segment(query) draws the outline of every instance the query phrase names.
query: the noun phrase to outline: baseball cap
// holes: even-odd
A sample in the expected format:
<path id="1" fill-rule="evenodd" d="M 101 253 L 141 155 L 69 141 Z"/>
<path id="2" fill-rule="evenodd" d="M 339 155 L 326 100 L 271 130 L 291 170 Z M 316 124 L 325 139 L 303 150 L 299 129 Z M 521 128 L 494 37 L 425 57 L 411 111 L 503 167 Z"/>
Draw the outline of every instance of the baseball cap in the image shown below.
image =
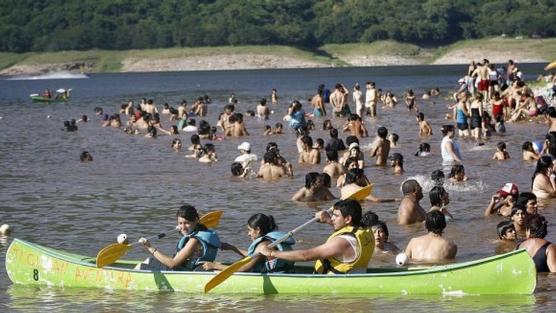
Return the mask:
<path id="1" fill-rule="evenodd" d="M 497 191 L 497 193 L 501 195 L 503 197 L 505 197 L 509 195 L 517 196 L 519 192 L 518 191 L 518 186 L 512 183 L 506 183 L 503 188 Z"/>

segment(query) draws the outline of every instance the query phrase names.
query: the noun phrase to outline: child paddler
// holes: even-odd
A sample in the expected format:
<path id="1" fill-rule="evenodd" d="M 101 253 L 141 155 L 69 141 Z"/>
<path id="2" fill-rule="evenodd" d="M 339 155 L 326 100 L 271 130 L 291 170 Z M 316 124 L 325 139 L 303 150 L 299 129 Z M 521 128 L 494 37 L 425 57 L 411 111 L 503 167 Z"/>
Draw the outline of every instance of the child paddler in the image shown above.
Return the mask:
<path id="1" fill-rule="evenodd" d="M 164 254 L 155 247 L 145 238 L 140 238 L 139 241 L 143 246 L 152 256 L 138 266 L 139 269 L 156 271 L 161 270 L 178 270 L 191 271 L 196 269 L 202 262 L 215 260 L 218 249 L 221 245 L 218 235 L 215 231 L 209 229 L 199 222 L 199 216 L 197 210 L 192 206 L 187 204 L 180 207 L 176 213 L 177 219 L 177 228 L 182 236 L 176 246 L 176 252 L 173 257 Z"/>
<path id="2" fill-rule="evenodd" d="M 361 220 L 362 214 L 362 210 L 359 202 L 352 200 L 340 200 L 334 204 L 332 215 L 330 215 L 325 211 L 317 212 L 315 217 L 322 223 L 326 223 L 334 226 L 334 232 L 325 243 L 313 248 L 305 250 L 279 251 L 273 250 L 263 247 L 261 253 L 271 260 L 276 258 L 281 260 L 292 261 L 316 261 L 315 268 L 315 272 L 326 274 L 364 273 L 373 253 L 375 243 L 373 234 L 370 225 L 364 225 Z"/>
<path id="3" fill-rule="evenodd" d="M 246 251 L 226 243 L 222 243 L 222 249 L 234 251 L 243 257 L 252 256 L 259 252 L 270 244 L 286 235 L 284 232 L 278 231 L 273 216 L 259 213 L 250 217 L 247 223 L 247 234 L 250 238 L 253 241 Z M 262 273 L 277 272 L 291 272 L 293 269 L 294 262 L 276 259 L 269 259 L 259 254 L 237 271 L 242 272 L 258 272 Z M 287 251 L 292 250 L 292 246 L 296 241 L 291 237 L 276 246 L 273 251 Z M 219 270 L 224 269 L 226 265 L 214 262 L 205 262 L 202 267 L 206 270 L 218 269 Z"/>

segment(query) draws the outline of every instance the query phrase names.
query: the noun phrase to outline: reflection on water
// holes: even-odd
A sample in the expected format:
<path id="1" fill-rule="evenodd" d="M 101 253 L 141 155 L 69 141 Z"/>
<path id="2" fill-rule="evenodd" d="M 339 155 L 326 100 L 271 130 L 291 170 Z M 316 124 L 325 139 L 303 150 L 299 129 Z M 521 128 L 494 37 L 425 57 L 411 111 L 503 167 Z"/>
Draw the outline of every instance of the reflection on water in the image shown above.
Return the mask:
<path id="1" fill-rule="evenodd" d="M 281 230 L 293 229 L 313 216 L 315 210 L 328 208 L 332 203 L 301 204 L 291 202 L 290 198 L 304 183 L 304 173 L 322 170 L 322 166 L 298 166 L 294 132 L 278 136 L 262 137 L 264 126 L 281 122 L 291 99 L 307 99 L 321 81 L 330 86 L 339 79 L 349 85 L 373 79 L 384 90 L 391 90 L 400 98 L 404 90 L 413 88 L 418 94 L 437 85 L 444 92 L 453 87 L 463 69 L 452 67 L 409 67 L 402 69 L 326 69 L 306 70 L 92 75 L 89 79 L 72 81 L 71 86 L 62 81 L 0 81 L 0 182 L 0 222 L 12 225 L 12 237 L 18 237 L 56 248 L 92 256 L 123 232 L 133 239 L 173 228 L 175 209 L 184 202 L 190 202 L 202 211 L 225 210 L 218 231 L 226 241 L 246 248 L 249 244 L 245 226 L 248 217 L 257 212 L 274 215 Z M 535 296 L 489 297 L 410 297 L 406 296 L 360 297 L 248 296 L 227 297 L 165 293 L 111 292 L 103 290 L 38 289 L 11 285 L 2 265 L 0 271 L 0 302 L 12 310 L 29 311 L 47 310 L 140 311 L 183 311 L 190 307 L 193 311 L 323 311 L 339 304 L 358 312 L 380 309 L 400 311 L 425 310 L 432 306 L 441 311 L 495 311 L 509 308 L 530 311 L 554 304 L 554 276 L 541 276 Z M 119 105 L 129 99 L 152 98 L 159 104 L 166 102 L 172 105 L 207 92 L 213 99 L 207 120 L 214 125 L 231 91 L 235 91 L 241 102 L 238 112 L 254 109 L 258 99 L 267 95 L 274 86 L 279 90 L 280 103 L 268 122 L 245 117 L 253 151 L 261 158 L 268 141 L 277 142 L 284 157 L 294 163 L 295 178 L 266 183 L 255 179 L 243 181 L 231 179 L 230 164 L 238 154 L 237 147 L 244 139 L 234 139 L 215 142 L 220 162 L 209 167 L 174 152 L 170 147 L 171 138 L 167 136 L 149 139 L 101 127 L 93 112 L 94 107 L 103 106 L 108 114 L 117 112 Z M 547 128 L 544 124 L 508 125 L 507 136 L 493 138 L 477 149 L 473 141 L 462 141 L 464 163 L 469 181 L 459 184 L 449 184 L 450 212 L 455 216 L 446 229 L 446 236 L 458 244 L 458 262 L 493 255 L 497 248 L 495 227 L 501 217 L 482 218 L 492 194 L 508 182 L 516 183 L 522 191 L 528 191 L 534 164 L 520 161 L 521 145 L 525 140 L 542 139 Z M 368 166 L 365 173 L 375 185 L 373 194 L 385 198 L 400 197 L 400 183 L 410 177 L 416 178 L 427 192 L 431 188 L 430 172 L 441 168 L 439 127 L 445 123 L 446 99 L 419 103 L 426 117 L 432 124 L 435 135 L 425 140 L 418 138 L 414 115 L 401 106 L 387 112 L 380 110 L 378 120 L 366 121 L 370 134 L 374 135 L 379 124 L 400 135 L 399 147 L 391 151 L 404 154 L 406 175 L 393 177 L 390 168 Z M 365 203 L 364 207 L 376 212 L 389 226 L 391 241 L 402 249 L 411 237 L 425 233 L 422 225 L 400 226 L 396 224 L 397 204 L 388 203 Z M 28 94 L 46 88 L 58 88 L 62 86 L 72 87 L 75 92 L 70 103 L 52 104 L 33 104 L 27 101 Z M 301 248 L 321 243 L 331 230 L 315 223 L 296 236 Z M 90 123 L 80 124 L 77 132 L 67 133 L 60 131 L 64 121 L 84 114 L 92 118 Z M 556 239 L 554 200 L 549 200 L 540 210 L 550 220 L 548 240 Z M 499 140 L 505 141 L 512 159 L 506 162 L 491 162 L 494 147 Z M 176 235 L 153 242 L 159 249 L 172 253 L 177 239 Z M 413 156 L 420 143 L 427 141 L 432 147 L 432 157 L 418 158 Z M 321 128 L 322 120 L 316 120 L 317 130 L 312 133 L 313 140 L 330 138 Z M 90 151 L 94 159 L 93 163 L 81 164 L 78 157 L 82 150 Z M 372 261 L 373 266 L 392 265 L 392 258 L 377 258 Z M 141 248 L 130 251 L 128 258 L 143 259 L 146 255 Z M 0 237 L 0 264 L 4 264 L 6 238 Z M 218 255 L 223 262 L 236 260 L 235 254 L 227 252 Z M 180 135 L 185 148 L 189 143 L 189 133 Z M 334 127 L 340 128 L 344 121 L 333 118 Z M 363 147 L 371 142 L 373 137 L 360 140 Z M 429 208 L 428 193 L 421 204 Z M 162 125 L 169 125 L 167 118 L 163 116 Z M 366 164 L 373 164 L 366 153 Z"/>

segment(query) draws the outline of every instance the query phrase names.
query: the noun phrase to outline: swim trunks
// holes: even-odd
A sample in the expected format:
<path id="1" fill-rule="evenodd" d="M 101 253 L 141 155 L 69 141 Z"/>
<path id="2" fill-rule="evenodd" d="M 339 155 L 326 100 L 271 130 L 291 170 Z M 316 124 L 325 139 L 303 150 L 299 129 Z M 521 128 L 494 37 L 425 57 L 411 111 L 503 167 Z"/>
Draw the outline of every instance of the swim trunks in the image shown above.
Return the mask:
<path id="1" fill-rule="evenodd" d="M 478 84 L 478 90 L 481 91 L 488 91 L 489 86 L 490 84 L 489 80 L 480 80 Z"/>

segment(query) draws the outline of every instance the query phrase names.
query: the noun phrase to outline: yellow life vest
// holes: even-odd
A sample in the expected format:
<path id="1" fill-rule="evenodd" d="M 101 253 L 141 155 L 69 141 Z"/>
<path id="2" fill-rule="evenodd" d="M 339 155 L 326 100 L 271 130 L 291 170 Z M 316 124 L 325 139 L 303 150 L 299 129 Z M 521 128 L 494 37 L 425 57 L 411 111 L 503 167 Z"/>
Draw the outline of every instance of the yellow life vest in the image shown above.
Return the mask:
<path id="1" fill-rule="evenodd" d="M 351 226 L 345 226 L 331 235 L 327 240 L 327 242 L 338 236 L 348 234 L 354 236 L 357 241 L 358 247 L 358 254 L 355 260 L 350 263 L 344 263 L 332 257 L 322 260 L 317 260 L 315 264 L 315 272 L 324 274 L 329 273 L 345 274 L 357 268 L 366 268 L 373 254 L 375 242 L 373 233 L 371 229 L 361 228 L 355 228 Z"/>

